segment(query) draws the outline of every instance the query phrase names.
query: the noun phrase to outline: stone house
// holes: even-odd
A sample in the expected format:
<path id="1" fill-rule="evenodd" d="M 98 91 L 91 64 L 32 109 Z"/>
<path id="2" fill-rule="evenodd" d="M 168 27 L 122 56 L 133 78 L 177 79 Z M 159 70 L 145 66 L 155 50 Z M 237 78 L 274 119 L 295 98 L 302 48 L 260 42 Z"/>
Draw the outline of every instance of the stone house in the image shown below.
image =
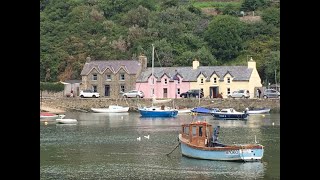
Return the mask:
<path id="1" fill-rule="evenodd" d="M 85 63 L 83 68 L 81 72 L 82 79 L 82 83 L 80 86 L 80 90 L 91 89 L 96 92 L 99 92 L 101 97 L 120 98 L 121 92 L 125 92 L 130 90 L 135 89 L 137 76 L 140 75 L 141 71 L 146 68 L 146 62 L 147 58 L 143 55 L 137 60 L 95 60 L 91 61 L 90 59 Z"/>
<path id="2" fill-rule="evenodd" d="M 250 99 L 254 97 L 255 88 L 259 88 L 262 87 L 261 80 L 256 68 L 256 63 L 252 58 L 247 62 L 247 66 L 200 66 L 200 62 L 194 59 L 192 67 L 154 67 L 154 72 L 152 77 L 152 68 L 147 68 L 142 71 L 136 82 L 136 89 L 144 92 L 146 98 L 150 98 L 153 94 L 159 98 L 180 98 L 180 93 L 188 91 L 190 89 L 200 89 L 204 92 L 204 97 L 216 98 L 221 93 L 224 99 L 231 93 L 236 90 L 243 89 L 249 90 L 250 94 Z"/>

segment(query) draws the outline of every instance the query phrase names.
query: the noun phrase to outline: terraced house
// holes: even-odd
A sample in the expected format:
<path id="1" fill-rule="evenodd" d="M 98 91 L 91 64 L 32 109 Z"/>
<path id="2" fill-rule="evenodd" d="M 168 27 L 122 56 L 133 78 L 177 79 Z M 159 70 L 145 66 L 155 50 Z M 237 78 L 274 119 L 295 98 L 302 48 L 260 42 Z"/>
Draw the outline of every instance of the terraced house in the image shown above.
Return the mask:
<path id="1" fill-rule="evenodd" d="M 200 61 L 194 59 L 192 66 L 184 67 L 154 67 L 153 77 L 152 74 L 152 68 L 147 66 L 147 58 L 142 55 L 136 60 L 103 60 L 86 62 L 81 73 L 82 77 L 82 82 L 81 89 L 92 89 L 100 93 L 101 96 L 113 98 L 118 98 L 120 91 L 124 92 L 135 89 L 143 91 L 145 95 L 145 98 L 151 98 L 153 94 L 158 98 L 180 98 L 180 93 L 185 92 L 191 89 L 200 89 L 204 92 L 204 97 L 211 98 L 215 98 L 220 94 L 225 98 L 233 91 L 241 89 L 249 90 L 250 94 L 250 99 L 254 97 L 255 89 L 262 87 L 261 80 L 256 68 L 256 63 L 252 58 L 247 62 L 247 66 L 200 66 Z"/>
<path id="2" fill-rule="evenodd" d="M 136 89 L 143 91 L 146 98 L 150 98 L 154 93 L 159 98 L 180 98 L 180 93 L 185 92 L 190 89 L 200 89 L 204 92 L 204 97 L 215 98 L 220 94 L 225 98 L 233 91 L 241 89 L 249 90 L 250 94 L 250 99 L 254 97 L 254 89 L 262 87 L 261 80 L 256 68 L 256 63 L 252 58 L 247 62 L 247 66 L 200 66 L 200 62 L 198 60 L 194 60 L 192 66 L 188 67 L 155 67 L 152 78 L 152 68 L 147 68 L 141 72 L 140 76 L 137 78 Z M 156 79 L 153 83 L 152 79 Z"/>
<path id="3" fill-rule="evenodd" d="M 81 90 L 87 89 L 91 89 L 95 91 L 95 92 L 99 92 L 101 97 L 120 98 L 120 92 L 125 92 L 129 90 L 134 89 L 136 85 L 136 80 L 141 71 L 147 67 L 142 66 L 147 64 L 145 61 L 148 59 L 144 56 L 140 56 L 138 60 L 96 60 L 92 61 L 88 59 L 83 68 L 81 72 L 82 80 L 80 87 Z"/>

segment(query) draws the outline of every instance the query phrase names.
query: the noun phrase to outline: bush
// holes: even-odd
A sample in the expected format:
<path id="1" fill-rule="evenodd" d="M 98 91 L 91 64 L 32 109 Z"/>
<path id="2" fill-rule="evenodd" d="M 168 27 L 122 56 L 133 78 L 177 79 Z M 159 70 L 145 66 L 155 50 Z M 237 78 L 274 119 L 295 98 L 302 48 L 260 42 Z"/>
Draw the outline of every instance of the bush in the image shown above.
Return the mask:
<path id="1" fill-rule="evenodd" d="M 56 83 L 48 82 L 40 82 L 40 90 L 42 91 L 55 92 L 59 92 L 64 90 L 64 84 L 63 84 L 60 82 L 54 82 Z"/>

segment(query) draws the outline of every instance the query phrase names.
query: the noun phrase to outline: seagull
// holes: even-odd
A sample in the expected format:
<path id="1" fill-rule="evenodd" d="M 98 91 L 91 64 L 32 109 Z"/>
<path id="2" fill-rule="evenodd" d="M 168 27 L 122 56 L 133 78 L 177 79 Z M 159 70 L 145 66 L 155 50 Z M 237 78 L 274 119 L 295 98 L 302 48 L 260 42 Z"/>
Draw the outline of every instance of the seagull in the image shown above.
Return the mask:
<path id="1" fill-rule="evenodd" d="M 148 139 L 149 139 L 150 135 L 146 136 L 143 136 Z"/>
<path id="2" fill-rule="evenodd" d="M 141 141 L 141 137 L 138 137 L 137 140 L 140 141 Z"/>

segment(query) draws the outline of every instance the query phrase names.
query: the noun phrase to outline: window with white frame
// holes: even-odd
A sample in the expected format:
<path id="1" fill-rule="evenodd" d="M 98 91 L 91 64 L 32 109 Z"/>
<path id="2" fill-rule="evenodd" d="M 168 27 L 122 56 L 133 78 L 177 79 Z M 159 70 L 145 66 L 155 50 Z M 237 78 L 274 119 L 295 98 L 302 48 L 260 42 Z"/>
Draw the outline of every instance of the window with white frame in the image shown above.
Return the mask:
<path id="1" fill-rule="evenodd" d="M 217 78 L 215 76 L 213 79 L 213 83 L 216 84 L 217 82 Z"/>
<path id="2" fill-rule="evenodd" d="M 227 95 L 229 95 L 231 93 L 230 88 L 227 88 Z"/>
<path id="3" fill-rule="evenodd" d="M 120 80 L 123 81 L 125 80 L 125 74 L 120 74 Z"/>
<path id="4" fill-rule="evenodd" d="M 227 83 L 230 84 L 230 79 L 232 78 L 228 77 L 227 79 Z"/>
<path id="5" fill-rule="evenodd" d="M 201 78 L 201 84 L 203 84 L 203 78 Z"/>
<path id="6" fill-rule="evenodd" d="M 180 92 L 180 88 L 177 89 L 177 93 L 179 96 Z"/>
<path id="7" fill-rule="evenodd" d="M 164 84 L 167 84 L 167 78 L 164 79 Z"/>
<path id="8" fill-rule="evenodd" d="M 106 80 L 109 81 L 113 80 L 111 78 L 111 74 L 107 74 L 106 76 Z"/>
<path id="9" fill-rule="evenodd" d="M 92 80 L 95 81 L 97 80 L 97 74 L 93 74 L 92 76 Z"/>

